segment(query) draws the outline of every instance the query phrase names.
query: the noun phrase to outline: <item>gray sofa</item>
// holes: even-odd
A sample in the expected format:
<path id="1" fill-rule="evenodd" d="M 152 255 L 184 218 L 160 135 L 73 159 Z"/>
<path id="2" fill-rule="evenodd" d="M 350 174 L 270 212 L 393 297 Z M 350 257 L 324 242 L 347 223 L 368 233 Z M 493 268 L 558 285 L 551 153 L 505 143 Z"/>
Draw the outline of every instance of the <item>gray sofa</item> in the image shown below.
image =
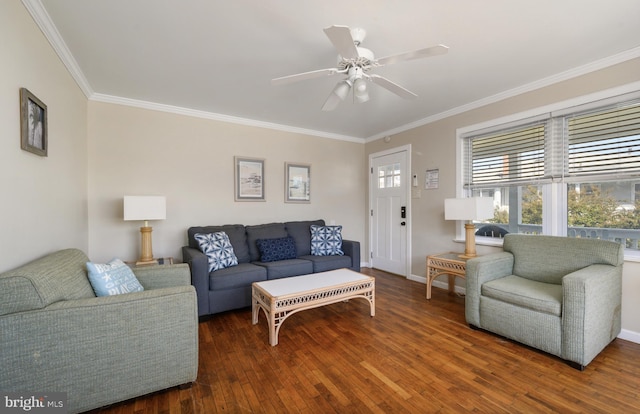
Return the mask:
<path id="1" fill-rule="evenodd" d="M 467 262 L 465 312 L 467 321 L 471 326 L 487 330 L 557 356 L 569 362 L 572 366 L 581 370 L 621 332 L 621 291 L 624 248 L 621 244 L 603 240 L 515 234 L 508 234 L 504 236 L 503 252 L 492 254 L 471 259 Z"/>
<path id="2" fill-rule="evenodd" d="M 198 312 L 201 317 L 229 310 L 251 306 L 251 283 L 259 281 L 309 274 L 343 268 L 360 271 L 360 245 L 358 241 L 342 240 L 343 256 L 311 256 L 311 225 L 325 226 L 324 220 L 313 221 L 296 221 L 255 225 L 234 225 L 191 227 L 187 231 L 188 245 L 182 248 L 183 262 L 189 263 L 191 271 L 191 281 L 196 290 L 198 298 Z M 198 242 L 194 238 L 195 234 L 213 233 L 223 231 L 227 234 L 238 260 L 238 265 L 208 272 L 208 258 L 199 248 Z M 296 258 L 265 263 L 260 261 L 260 254 L 255 240 L 280 238 L 290 236 L 295 240 Z"/>
<path id="3" fill-rule="evenodd" d="M 32 393 L 45 392 L 67 392 L 67 411 L 73 413 L 85 411 L 178 385 L 189 384 L 196 380 L 198 363 L 198 324 L 195 292 L 190 283 L 188 266 L 183 264 L 135 268 L 134 272 L 145 291 L 96 298 L 86 272 L 87 256 L 80 250 L 66 249 L 51 254 L 0 275 L 0 390 Z"/>

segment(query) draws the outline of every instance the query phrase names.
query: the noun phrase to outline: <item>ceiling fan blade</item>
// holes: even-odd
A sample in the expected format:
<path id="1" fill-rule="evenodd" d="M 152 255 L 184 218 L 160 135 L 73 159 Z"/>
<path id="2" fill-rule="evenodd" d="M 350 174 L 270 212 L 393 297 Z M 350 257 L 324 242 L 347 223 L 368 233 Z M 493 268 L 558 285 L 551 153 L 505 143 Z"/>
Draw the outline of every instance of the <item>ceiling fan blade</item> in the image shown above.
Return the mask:
<path id="1" fill-rule="evenodd" d="M 346 59 L 354 59 L 360 56 L 353 39 L 350 28 L 346 26 L 333 25 L 324 29 L 324 32 L 342 57 Z"/>
<path id="2" fill-rule="evenodd" d="M 272 79 L 271 82 L 272 85 L 281 85 L 319 77 L 332 75 L 340 72 L 340 70 L 336 68 L 331 68 L 327 69 L 324 69 L 301 73 Z"/>
<path id="3" fill-rule="evenodd" d="M 351 88 L 351 84 L 347 80 L 343 80 L 336 85 L 322 107 L 322 111 L 331 111 L 335 109 L 339 103 L 345 99 L 349 92 Z"/>
<path id="4" fill-rule="evenodd" d="M 397 62 L 410 60 L 445 54 L 447 53 L 449 48 L 446 46 L 441 44 L 436 46 L 431 47 L 417 50 L 411 52 L 407 52 L 395 55 L 384 57 L 376 60 L 376 62 L 379 66 L 397 63 Z"/>
<path id="5" fill-rule="evenodd" d="M 374 74 L 369 76 L 373 82 L 382 87 L 403 98 L 408 99 L 412 99 L 417 98 L 417 95 L 412 92 L 389 80 L 385 78 Z"/>

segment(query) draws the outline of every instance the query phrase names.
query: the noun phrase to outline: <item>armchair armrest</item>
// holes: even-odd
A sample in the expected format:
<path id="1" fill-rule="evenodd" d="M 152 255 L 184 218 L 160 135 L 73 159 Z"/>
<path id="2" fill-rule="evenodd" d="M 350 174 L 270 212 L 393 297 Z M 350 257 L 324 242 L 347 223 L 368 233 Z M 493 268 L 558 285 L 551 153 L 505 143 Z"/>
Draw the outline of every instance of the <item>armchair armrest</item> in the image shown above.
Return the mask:
<path id="1" fill-rule="evenodd" d="M 600 264 L 595 264 L 563 276 L 562 280 L 563 292 L 563 326 L 562 345 L 563 353 L 562 358 L 573 361 L 585 366 L 608 344 L 621 332 L 621 306 L 622 266 L 615 266 Z"/>
<path id="2" fill-rule="evenodd" d="M 360 271 L 360 244 L 358 241 L 346 240 L 342 240 L 342 249 L 345 255 L 351 257 L 352 263 L 351 269 L 355 271 Z"/>
<path id="3" fill-rule="evenodd" d="M 191 278 L 191 283 L 196 289 L 198 303 L 199 315 L 204 315 L 209 313 L 209 274 L 208 259 L 206 255 L 199 250 L 188 246 L 183 246 L 182 248 L 183 262 L 188 264 L 190 268 Z"/>
<path id="4" fill-rule="evenodd" d="M 480 327 L 480 300 L 482 284 L 492 280 L 504 277 L 513 273 L 514 256 L 508 252 L 501 252 L 478 257 L 468 260 L 466 266 L 466 275 L 465 312 L 466 320 L 469 324 Z"/>
<path id="5" fill-rule="evenodd" d="M 156 289 L 169 287 L 190 285 L 190 275 L 189 266 L 186 264 L 176 264 L 172 265 L 147 266 L 134 268 L 133 271 L 137 278 L 145 289 Z"/>

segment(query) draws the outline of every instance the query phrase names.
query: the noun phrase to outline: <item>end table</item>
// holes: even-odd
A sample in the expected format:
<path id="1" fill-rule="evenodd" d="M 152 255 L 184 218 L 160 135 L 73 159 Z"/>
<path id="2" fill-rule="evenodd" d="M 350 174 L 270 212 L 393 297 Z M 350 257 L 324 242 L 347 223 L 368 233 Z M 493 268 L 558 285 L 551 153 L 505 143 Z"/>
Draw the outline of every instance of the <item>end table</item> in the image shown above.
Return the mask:
<path id="1" fill-rule="evenodd" d="M 431 300 L 431 289 L 433 280 L 437 277 L 444 274 L 448 274 L 448 287 L 450 292 L 454 292 L 455 280 L 455 276 L 465 278 L 466 272 L 466 262 L 468 259 L 460 257 L 461 253 L 448 252 L 434 255 L 427 256 L 426 277 L 426 298 Z"/>

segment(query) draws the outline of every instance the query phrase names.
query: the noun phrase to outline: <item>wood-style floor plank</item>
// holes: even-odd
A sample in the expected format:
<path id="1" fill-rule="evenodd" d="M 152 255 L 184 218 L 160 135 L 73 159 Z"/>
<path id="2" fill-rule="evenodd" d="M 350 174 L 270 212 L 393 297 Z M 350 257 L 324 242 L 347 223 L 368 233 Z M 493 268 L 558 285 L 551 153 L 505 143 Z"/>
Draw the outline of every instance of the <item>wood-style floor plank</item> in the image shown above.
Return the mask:
<path id="1" fill-rule="evenodd" d="M 369 305 L 363 300 L 352 300 L 298 313 L 287 319 L 280 330 L 279 345 L 272 347 L 268 344 L 268 328 L 263 312 L 257 325 L 251 325 L 251 310 L 247 309 L 215 315 L 199 325 L 199 372 L 197 380 L 189 390 L 171 389 L 93 411 L 106 414 L 127 413 L 303 413 L 308 414 L 345 413 L 452 412 L 501 413 L 619 413 L 640 412 L 640 344 L 616 339 L 581 373 L 557 358 L 486 332 L 469 329 L 464 318 L 464 297 L 435 288 L 430 302 L 425 299 L 425 285 L 369 268 L 362 272 L 376 277 L 376 317 L 369 317 Z"/>

